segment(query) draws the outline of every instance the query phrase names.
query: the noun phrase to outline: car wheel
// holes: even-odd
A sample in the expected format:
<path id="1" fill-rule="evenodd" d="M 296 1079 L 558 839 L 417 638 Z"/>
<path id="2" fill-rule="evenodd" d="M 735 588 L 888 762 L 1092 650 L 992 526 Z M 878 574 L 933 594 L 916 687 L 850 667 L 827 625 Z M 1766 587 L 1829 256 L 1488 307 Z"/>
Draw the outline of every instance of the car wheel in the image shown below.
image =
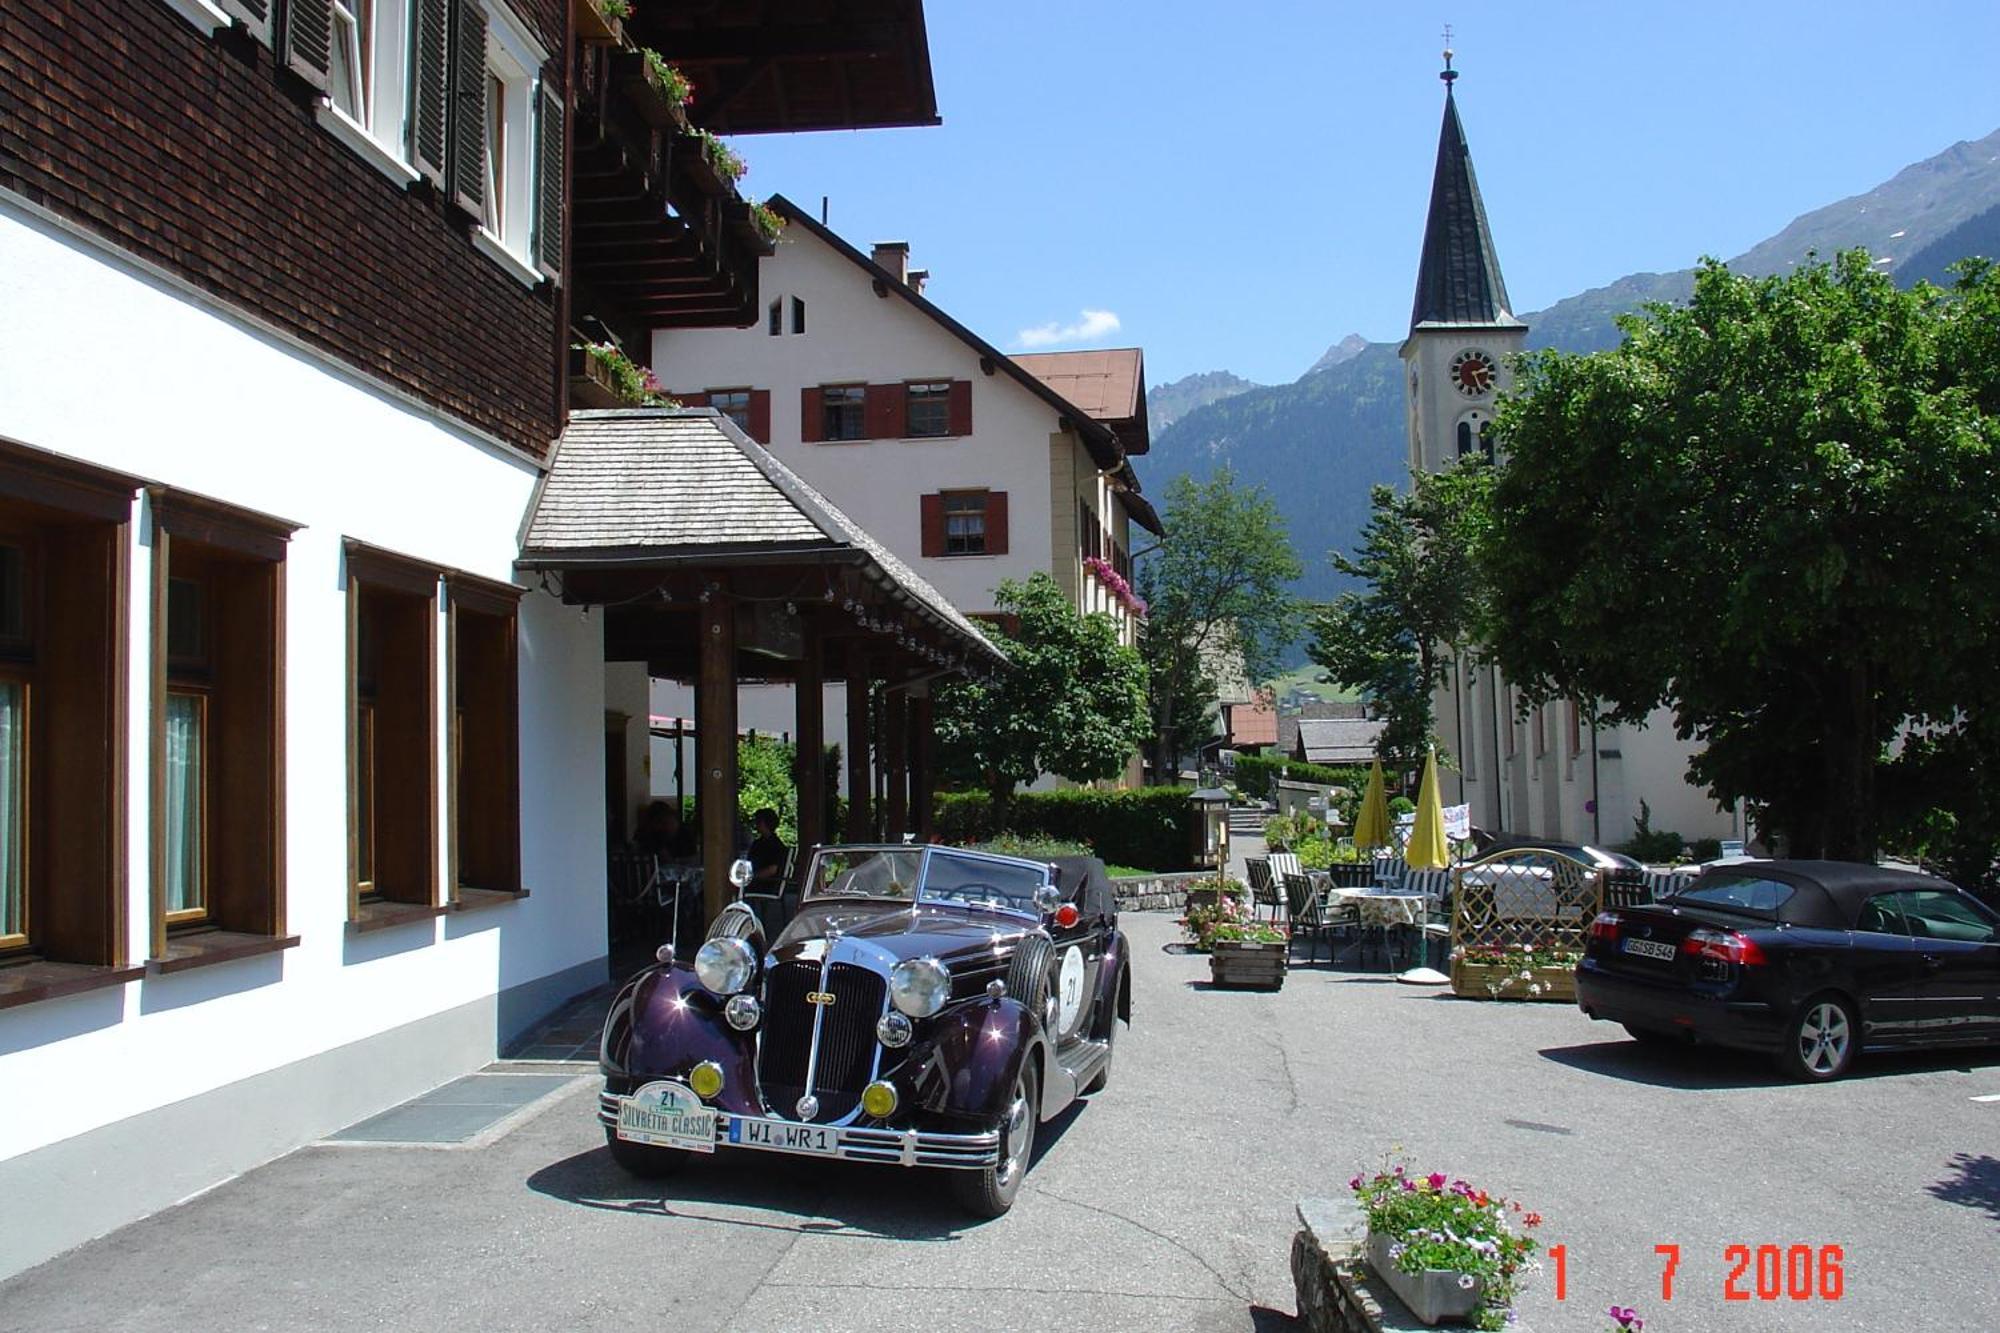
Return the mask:
<path id="1" fill-rule="evenodd" d="M 1038 1120 L 1037 1084 L 1033 1073 L 1025 1061 L 1013 1087 L 1000 1126 L 999 1161 L 992 1167 L 951 1172 L 958 1201 L 968 1211 L 984 1218 L 998 1218 L 1010 1210 L 1031 1162 Z"/>
<path id="2" fill-rule="evenodd" d="M 614 1161 L 629 1174 L 646 1179 L 656 1179 L 674 1174 L 685 1164 L 690 1154 L 685 1150 L 633 1143 L 619 1138 L 615 1130 L 607 1126 L 605 1132 L 607 1143 Z"/>
<path id="3" fill-rule="evenodd" d="M 1684 1046 L 1688 1044 L 1687 1039 L 1680 1034 L 1669 1030 L 1624 1023 L 1620 1024 L 1633 1040 L 1644 1045 L 1657 1046 Z"/>
<path id="4" fill-rule="evenodd" d="M 1849 1071 L 1859 1045 L 1860 1028 L 1851 1002 L 1837 994 L 1823 993 L 1807 999 L 1788 1026 L 1776 1061 L 1781 1071 L 1795 1079 L 1812 1083 L 1836 1080 Z"/>
<path id="5" fill-rule="evenodd" d="M 1108 1086 L 1117 1031 L 1118 1021 L 1114 1015 L 1109 1024 L 1104 1038 L 1105 1050 L 1104 1064 L 1082 1090 L 1085 1094 L 1094 1094 Z"/>

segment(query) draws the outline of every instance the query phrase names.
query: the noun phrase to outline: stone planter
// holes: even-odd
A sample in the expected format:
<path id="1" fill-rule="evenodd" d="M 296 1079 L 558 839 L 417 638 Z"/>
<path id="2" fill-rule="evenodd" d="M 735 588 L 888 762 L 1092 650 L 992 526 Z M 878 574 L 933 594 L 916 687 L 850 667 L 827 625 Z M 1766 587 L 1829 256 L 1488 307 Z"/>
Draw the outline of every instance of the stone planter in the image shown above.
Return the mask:
<path id="1" fill-rule="evenodd" d="M 1483 1283 L 1474 1276 L 1469 1286 L 1465 1282 L 1466 1275 L 1446 1270 L 1428 1270 L 1413 1274 L 1400 1271 L 1390 1257 L 1390 1238 L 1370 1230 L 1365 1251 L 1369 1265 L 1422 1323 L 1434 1326 L 1446 1320 L 1465 1323 L 1478 1307 Z"/>
<path id="2" fill-rule="evenodd" d="M 1282 988 L 1287 968 L 1287 944 L 1281 943 L 1217 942 L 1212 948 L 1210 956 L 1211 982 L 1219 987 L 1275 990 Z"/>
<path id="3" fill-rule="evenodd" d="M 1452 960 L 1450 973 L 1452 993 L 1460 998 L 1573 1002 L 1576 998 L 1574 968 L 1566 966 L 1535 967 L 1527 969 L 1511 968 L 1501 965 L 1472 962 L 1460 958 Z M 1531 974 L 1528 979 L 1521 979 L 1523 969 Z"/>

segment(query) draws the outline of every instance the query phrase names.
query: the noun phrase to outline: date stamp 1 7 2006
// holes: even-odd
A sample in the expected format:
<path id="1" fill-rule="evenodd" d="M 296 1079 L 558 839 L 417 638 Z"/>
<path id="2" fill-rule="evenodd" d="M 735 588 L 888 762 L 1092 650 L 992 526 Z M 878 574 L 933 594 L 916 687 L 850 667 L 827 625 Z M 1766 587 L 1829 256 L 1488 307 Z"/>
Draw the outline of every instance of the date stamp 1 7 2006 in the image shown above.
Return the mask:
<path id="1" fill-rule="evenodd" d="M 1841 1245 L 1728 1244 L 1722 1249 L 1721 1296 L 1726 1302 L 1837 1301 L 1845 1294 L 1845 1254 Z M 1653 1249 L 1661 1261 L 1661 1301 L 1675 1300 L 1683 1253 L 1678 1243 L 1658 1243 Z M 1569 1272 L 1567 1247 L 1560 1244 L 1549 1247 L 1548 1254 L 1554 1275 L 1554 1296 L 1557 1301 L 1566 1300 Z"/>

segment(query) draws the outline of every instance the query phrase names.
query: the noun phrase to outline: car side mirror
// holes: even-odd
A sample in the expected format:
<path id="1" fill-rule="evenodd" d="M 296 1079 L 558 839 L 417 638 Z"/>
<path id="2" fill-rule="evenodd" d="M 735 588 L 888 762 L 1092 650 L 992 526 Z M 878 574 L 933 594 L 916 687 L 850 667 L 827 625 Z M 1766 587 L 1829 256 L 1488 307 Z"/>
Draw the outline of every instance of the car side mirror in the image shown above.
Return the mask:
<path id="1" fill-rule="evenodd" d="M 754 867 L 748 859 L 739 858 L 732 863 L 729 872 L 729 878 L 732 885 L 738 889 L 746 887 L 752 880 L 754 873 Z"/>

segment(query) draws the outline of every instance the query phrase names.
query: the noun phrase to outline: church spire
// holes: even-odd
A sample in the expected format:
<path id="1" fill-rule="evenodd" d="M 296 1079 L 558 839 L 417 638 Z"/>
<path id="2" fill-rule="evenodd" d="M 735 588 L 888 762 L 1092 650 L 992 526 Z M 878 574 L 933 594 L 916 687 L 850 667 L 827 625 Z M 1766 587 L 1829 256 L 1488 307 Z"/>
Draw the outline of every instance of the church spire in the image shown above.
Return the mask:
<path id="1" fill-rule="evenodd" d="M 1451 67 L 1454 53 L 1447 44 L 1441 78 L 1446 86 L 1446 100 L 1411 324 L 1413 331 L 1420 326 L 1517 326 L 1519 322 L 1512 313 L 1453 94 L 1458 72 Z"/>

